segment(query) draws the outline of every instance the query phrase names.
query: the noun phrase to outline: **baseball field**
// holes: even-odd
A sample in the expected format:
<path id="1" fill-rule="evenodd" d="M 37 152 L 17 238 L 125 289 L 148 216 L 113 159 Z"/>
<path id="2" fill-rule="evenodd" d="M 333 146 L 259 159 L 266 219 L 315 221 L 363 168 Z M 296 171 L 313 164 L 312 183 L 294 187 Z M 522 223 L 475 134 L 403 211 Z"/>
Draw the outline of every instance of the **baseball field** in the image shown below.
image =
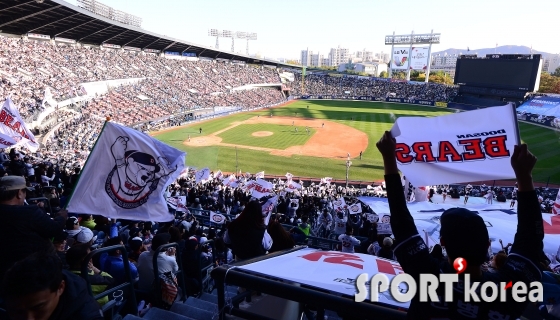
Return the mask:
<path id="1" fill-rule="evenodd" d="M 455 111 L 441 108 L 377 102 L 314 100 L 316 101 L 296 101 L 280 107 L 236 114 L 155 133 L 156 138 L 170 145 L 187 152 L 186 162 L 188 166 L 199 168 L 208 167 L 213 170 L 221 170 L 225 172 L 235 172 L 236 167 L 243 172 L 255 173 L 264 170 L 266 174 L 284 175 L 288 171 L 295 176 L 320 177 L 330 176 L 336 179 L 344 179 L 346 172 L 346 161 L 349 153 L 352 162 L 349 172 L 349 179 L 359 181 L 372 181 L 383 180 L 382 158 L 374 145 L 384 131 L 390 129 L 396 118 L 403 116 L 436 116 Z M 533 174 L 536 181 L 560 184 L 560 132 L 520 122 L 520 130 L 522 139 L 539 160 Z M 358 157 L 362 151 L 362 158 Z"/>

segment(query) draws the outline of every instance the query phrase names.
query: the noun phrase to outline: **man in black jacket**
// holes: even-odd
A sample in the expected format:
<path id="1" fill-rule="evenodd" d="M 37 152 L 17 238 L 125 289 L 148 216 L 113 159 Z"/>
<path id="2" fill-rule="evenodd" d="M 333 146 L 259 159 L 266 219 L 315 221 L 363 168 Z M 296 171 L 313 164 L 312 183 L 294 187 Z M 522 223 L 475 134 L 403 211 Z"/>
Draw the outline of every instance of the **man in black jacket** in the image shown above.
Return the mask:
<path id="1" fill-rule="evenodd" d="M 6 312 L 0 312 L 0 319 L 26 319 L 45 320 L 49 319 L 66 320 L 80 319 L 85 320 L 100 320 L 104 319 L 99 305 L 88 292 L 85 281 L 77 275 L 62 269 L 62 265 L 58 256 L 52 254 L 36 253 L 23 260 L 16 263 L 6 274 L 3 281 L 1 295 L 5 302 Z"/>
<path id="2" fill-rule="evenodd" d="M 53 219 L 36 206 L 24 205 L 24 201 L 28 190 L 32 189 L 27 187 L 24 177 L 14 176 L 5 176 L 0 179 L 0 215 L 1 219 L 0 228 L 0 243 L 4 244 L 2 254 L 2 259 L 0 259 L 0 278 L 16 262 L 23 259 L 33 253 L 38 252 L 44 252 L 48 250 L 53 250 L 51 239 L 60 235 L 63 231 L 67 215 L 67 211 L 59 211 L 58 215 Z"/>
<path id="3" fill-rule="evenodd" d="M 441 262 L 431 257 L 427 246 L 419 234 L 406 204 L 395 156 L 396 142 L 390 132 L 386 132 L 377 145 L 383 157 L 388 200 L 391 213 L 391 227 L 396 241 L 395 254 L 404 272 L 412 276 L 419 283 L 419 274 L 431 274 L 435 275 L 457 273 L 452 266 L 455 259 L 461 257 L 467 261 L 465 271 L 459 275 L 459 283 L 453 283 L 453 302 L 444 302 L 445 286 L 441 282 L 437 289 L 439 302 L 420 302 L 418 291 L 412 300 L 408 313 L 408 319 L 516 319 L 520 317 L 529 302 L 517 302 L 512 299 L 512 290 L 507 290 L 505 303 L 496 297 L 496 302 L 473 301 L 465 302 L 465 292 L 477 291 L 476 288 L 468 291 L 465 275 L 470 275 L 470 283 L 480 282 L 479 290 L 485 282 L 492 282 L 500 288 L 510 281 L 514 284 L 520 282 L 525 283 L 529 290 L 534 289 L 528 284 L 541 281 L 542 273 L 537 267 L 543 248 L 544 229 L 537 195 L 533 187 L 532 170 L 537 160 L 527 149 L 527 145 L 516 146 L 511 157 L 511 165 L 515 173 L 519 187 L 518 198 L 518 226 L 511 252 L 502 268 L 496 273 L 482 272 L 481 265 L 485 262 L 490 242 L 487 228 L 482 218 L 476 213 L 463 208 L 454 208 L 446 210 L 441 217 L 440 243 L 447 251 L 449 260 Z"/>

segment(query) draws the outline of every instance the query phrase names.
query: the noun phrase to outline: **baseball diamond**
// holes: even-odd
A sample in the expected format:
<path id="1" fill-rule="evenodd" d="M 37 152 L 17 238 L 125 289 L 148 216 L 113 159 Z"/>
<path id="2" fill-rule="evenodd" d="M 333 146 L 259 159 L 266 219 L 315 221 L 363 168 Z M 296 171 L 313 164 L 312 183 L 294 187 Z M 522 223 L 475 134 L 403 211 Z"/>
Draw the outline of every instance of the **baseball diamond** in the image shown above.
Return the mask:
<path id="1" fill-rule="evenodd" d="M 383 180 L 382 160 L 373 142 L 378 140 L 384 131 L 390 129 L 396 118 L 403 116 L 437 116 L 457 111 L 443 108 L 393 103 L 377 102 L 322 100 L 305 100 L 293 102 L 274 108 L 241 113 L 153 133 L 158 139 L 187 152 L 186 162 L 188 166 L 200 168 L 209 167 L 213 170 L 232 172 L 237 168 L 244 172 L 256 172 L 264 170 L 268 174 L 284 175 L 289 170 L 293 175 L 312 177 L 330 176 L 336 179 L 344 179 L 346 172 L 346 162 L 349 153 L 352 162 L 349 172 L 349 179 L 359 181 L 372 181 Z M 523 142 L 527 143 L 539 159 L 533 175 L 537 181 L 555 183 L 560 183 L 560 169 L 554 161 L 560 156 L 560 148 L 558 148 L 559 132 L 525 123 L 520 123 L 520 131 Z M 202 126 L 203 134 L 198 132 Z M 310 132 L 306 133 L 306 126 Z"/>

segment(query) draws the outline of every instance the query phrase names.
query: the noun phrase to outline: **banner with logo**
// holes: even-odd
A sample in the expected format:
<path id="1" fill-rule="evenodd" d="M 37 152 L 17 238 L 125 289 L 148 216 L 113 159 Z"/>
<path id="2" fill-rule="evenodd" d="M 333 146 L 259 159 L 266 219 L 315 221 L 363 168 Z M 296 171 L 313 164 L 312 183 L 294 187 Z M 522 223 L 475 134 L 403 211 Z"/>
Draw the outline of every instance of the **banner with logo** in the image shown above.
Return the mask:
<path id="1" fill-rule="evenodd" d="M 204 169 L 197 171 L 195 174 L 196 183 L 205 182 L 209 179 L 210 175 L 210 169 L 208 168 L 204 168 Z"/>
<path id="2" fill-rule="evenodd" d="M 258 199 L 271 195 L 273 192 L 273 186 L 271 182 L 266 181 L 262 179 L 258 179 L 253 183 L 252 192 L 252 196 Z"/>
<path id="3" fill-rule="evenodd" d="M 215 173 L 214 173 L 213 177 L 216 179 L 222 179 L 223 177 L 223 172 L 222 174 L 221 170 L 219 170 Z"/>
<path id="4" fill-rule="evenodd" d="M 552 116 L 560 119 L 560 97 L 538 96 L 531 99 L 523 104 L 517 108 L 517 112 L 523 112 L 547 116 Z"/>
<path id="5" fill-rule="evenodd" d="M 409 48 L 407 47 L 395 47 L 393 53 L 393 59 L 392 59 L 390 68 L 393 70 L 407 70 L 409 67 Z"/>
<path id="6" fill-rule="evenodd" d="M 4 103 L 2 108 L 0 111 L 0 133 L 9 136 L 13 140 L 17 142 L 14 146 L 23 146 L 32 152 L 36 152 L 39 147 L 39 144 L 32 133 L 27 127 L 24 120 L 20 115 L 18 110 L 10 98 L 7 98 Z"/>
<path id="7" fill-rule="evenodd" d="M 256 172 L 255 177 L 257 179 L 263 179 L 264 177 L 264 171 L 262 171 L 257 173 Z"/>
<path id="8" fill-rule="evenodd" d="M 164 193 L 168 186 L 177 179 L 184 167 L 186 154 L 136 130 L 110 122 L 106 122 L 96 143 L 84 167 L 67 207 L 68 212 L 99 215 L 110 218 L 127 219 L 137 221 L 147 221 L 166 222 L 174 219 L 174 215 L 169 213 Z"/>
<path id="9" fill-rule="evenodd" d="M 411 55 L 410 68 L 412 70 L 426 70 L 428 65 L 428 54 L 429 48 L 427 47 L 412 47 Z"/>
<path id="10" fill-rule="evenodd" d="M 331 177 L 326 177 L 321 179 L 321 183 L 326 184 L 330 184 L 332 182 L 333 178 Z"/>
<path id="11" fill-rule="evenodd" d="M 341 198 L 337 199 L 338 200 L 333 201 L 333 207 L 336 212 L 343 212 L 347 207 L 345 200 L 342 196 Z"/>
<path id="12" fill-rule="evenodd" d="M 186 205 L 186 196 L 177 196 L 173 197 L 168 197 L 167 199 L 167 203 L 170 208 L 178 212 L 186 212 L 188 211 Z"/>
<path id="13" fill-rule="evenodd" d="M 495 202 L 491 205 L 486 204 L 483 198 L 471 198 L 469 200 L 469 210 L 477 212 L 482 217 L 486 224 L 490 238 L 492 252 L 496 253 L 503 249 L 498 241 L 502 239 L 503 243 L 513 243 L 517 228 L 518 220 L 517 213 L 509 208 L 509 202 L 501 204 Z M 448 209 L 457 207 L 457 203 L 432 203 L 425 201 L 423 202 L 408 203 L 407 206 L 413 218 L 417 228 L 418 233 L 425 239 L 425 232 L 434 240 L 440 239 L 440 217 L 443 212 Z M 548 254 L 555 254 L 559 248 L 560 240 L 560 215 L 548 214 L 543 214 L 544 237 L 543 244 L 544 246 L 543 251 Z M 387 198 L 367 197 L 357 197 L 379 215 L 380 219 L 378 224 L 385 223 L 390 225 L 391 217 Z M 474 203 L 475 199 L 479 199 L 480 203 Z"/>
<path id="14" fill-rule="evenodd" d="M 210 211 L 210 222 L 212 223 L 221 224 L 225 223 L 226 219 L 227 218 L 223 215 L 219 213 L 216 213 L 212 211 Z"/>
<path id="15" fill-rule="evenodd" d="M 2 148 L 2 149 L 14 146 L 17 142 L 11 137 L 7 135 L 0 133 L 0 148 Z"/>
<path id="16" fill-rule="evenodd" d="M 515 147 L 520 142 L 515 112 L 513 106 L 507 105 L 433 117 L 399 117 L 390 131 L 397 141 L 396 155 L 398 167 L 412 184 L 419 186 L 470 182 L 476 181 L 498 180 L 516 178 L 509 161 Z"/>
<path id="17" fill-rule="evenodd" d="M 360 203 L 355 203 L 349 206 L 348 205 L 348 209 L 350 213 L 351 214 L 357 214 L 362 213 L 362 208 Z"/>
<path id="18" fill-rule="evenodd" d="M 262 214 L 264 218 L 265 216 L 265 225 L 269 225 L 270 218 L 274 209 L 277 204 L 278 200 L 278 196 L 276 196 L 269 198 L 262 206 Z"/>
<path id="19" fill-rule="evenodd" d="M 309 248 L 305 248 L 290 253 L 237 267 L 245 270 L 254 272 L 269 277 L 275 277 L 352 297 L 357 293 L 355 280 L 361 273 L 367 273 L 369 278 L 378 273 L 384 273 L 390 279 L 403 272 L 398 262 L 376 257 L 372 255 L 355 253 L 346 253 L 335 251 L 323 251 Z M 400 303 L 392 298 L 389 291 L 380 293 L 379 302 L 391 307 L 408 309 L 410 302 Z M 370 290 L 368 291 L 366 300 L 369 300 Z"/>
<path id="20" fill-rule="evenodd" d="M 560 215 L 560 189 L 559 191 L 556 198 L 552 208 L 553 212 L 553 214 L 558 215 Z M 560 248 L 559 249 L 560 251 Z"/>
<path id="21" fill-rule="evenodd" d="M 299 184 L 293 181 L 289 181 L 285 186 L 285 188 L 284 190 L 288 192 L 293 192 L 297 190 L 301 190 L 302 188 L 301 184 Z"/>

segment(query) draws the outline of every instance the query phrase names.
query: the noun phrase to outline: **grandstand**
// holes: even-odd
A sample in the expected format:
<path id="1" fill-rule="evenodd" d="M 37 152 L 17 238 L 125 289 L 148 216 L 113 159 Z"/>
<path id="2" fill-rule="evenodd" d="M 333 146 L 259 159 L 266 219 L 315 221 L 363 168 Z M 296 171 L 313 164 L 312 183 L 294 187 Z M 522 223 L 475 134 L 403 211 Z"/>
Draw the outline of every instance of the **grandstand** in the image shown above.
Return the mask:
<path id="1" fill-rule="evenodd" d="M 431 106 L 446 106 L 451 103 L 467 103 L 473 108 L 488 106 L 488 100 L 465 99 L 460 87 L 430 83 L 426 84 L 360 76 L 342 76 L 310 72 L 303 76 L 300 67 L 224 51 L 156 34 L 140 28 L 138 23 L 124 23 L 101 16 L 61 0 L 20 1 L 0 0 L 0 98 L 10 97 L 29 126 L 41 141 L 41 147 L 36 154 L 27 154 L 26 176 L 36 189 L 35 197 L 27 197 L 30 203 L 44 203 L 53 217 L 77 180 L 73 170 L 82 167 L 94 145 L 106 118 L 144 132 L 151 132 L 242 111 L 274 107 L 295 99 L 333 99 L 394 102 Z M 184 233 L 174 242 L 158 248 L 160 254 L 173 247 L 181 254 L 195 237 L 197 246 L 192 248 L 194 259 L 177 259 L 180 273 L 177 298 L 168 305 L 138 287 L 130 274 L 129 264 L 124 263 L 125 282 L 101 292 L 88 292 L 99 301 L 109 298 L 102 308 L 106 318 L 142 319 L 224 319 L 253 318 L 266 319 L 327 318 L 333 320 L 351 317 L 393 319 L 406 319 L 406 306 L 394 303 L 355 303 L 352 296 L 287 277 L 283 279 L 250 270 L 251 266 L 282 255 L 299 254 L 306 247 L 339 251 L 338 233 L 324 237 L 310 236 L 294 242 L 293 249 L 238 263 L 235 268 L 225 267 L 232 263 L 221 237 L 227 228 L 210 220 L 216 212 L 232 221 L 244 206 L 248 196 L 239 188 L 231 188 L 231 195 L 223 191 L 221 179 L 215 177 L 205 186 L 197 184 L 192 172 L 175 183 L 167 192 L 167 199 L 176 199 L 170 210 L 177 218 L 170 224 L 153 225 L 149 222 L 119 221 L 119 225 L 99 216 L 92 225 L 88 217 L 80 216 L 80 223 L 95 230 L 94 250 L 83 259 L 99 266 L 98 258 L 117 249 L 130 258 L 139 252 L 132 244 L 138 235 L 150 240 L 151 231 L 165 233 L 172 226 Z M 299 211 L 290 212 L 286 197 L 277 210 L 279 224 L 289 232 L 298 226 L 298 219 L 311 215 L 310 224 L 318 231 L 320 226 L 317 210 L 329 207 L 332 199 L 344 196 L 349 205 L 358 205 L 362 214 L 357 221 L 350 221 L 363 245 L 355 251 L 365 254 L 371 244 L 368 215 L 376 213 L 359 197 L 384 198 L 387 192 L 383 185 L 345 188 L 343 183 L 308 182 L 297 197 Z M 472 197 L 494 191 L 506 200 L 514 197 L 514 187 L 475 185 Z M 543 210 L 551 211 L 556 190 L 541 189 Z M 117 230 L 123 244 L 101 249 L 109 233 Z M 374 264 L 392 269 L 398 267 L 395 261 L 371 257 Z M 178 197 L 183 197 L 191 212 L 184 215 L 177 204 Z M 153 279 L 159 279 L 158 254 L 153 254 Z M 12 159 L 1 172 L 15 173 L 17 161 Z M 465 194 L 464 186 L 454 186 L 453 199 Z M 79 273 L 90 285 L 87 261 Z M 446 186 L 434 186 L 439 201 Z M 152 302 L 152 308 L 137 307 L 142 300 Z M 279 179 L 266 178 L 279 184 Z M 155 293 L 163 288 L 156 286 Z"/>

